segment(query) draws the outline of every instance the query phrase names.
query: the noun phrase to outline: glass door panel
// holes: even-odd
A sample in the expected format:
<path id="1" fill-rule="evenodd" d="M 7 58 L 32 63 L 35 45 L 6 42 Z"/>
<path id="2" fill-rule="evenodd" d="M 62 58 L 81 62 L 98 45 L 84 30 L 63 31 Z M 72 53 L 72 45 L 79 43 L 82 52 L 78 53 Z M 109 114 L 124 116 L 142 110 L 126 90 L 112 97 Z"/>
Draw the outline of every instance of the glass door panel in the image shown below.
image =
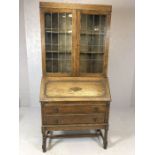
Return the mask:
<path id="1" fill-rule="evenodd" d="M 80 73 L 102 73 L 103 71 L 103 57 L 104 53 L 103 49 L 104 45 L 105 27 L 105 20 L 106 16 L 102 15 L 95 15 L 85 14 L 81 14 L 81 21 L 80 40 Z"/>
<path id="2" fill-rule="evenodd" d="M 45 13 L 45 40 L 46 60 L 46 70 L 47 72 L 56 73 L 71 73 L 71 60 L 72 40 L 72 14 L 70 13 Z"/>

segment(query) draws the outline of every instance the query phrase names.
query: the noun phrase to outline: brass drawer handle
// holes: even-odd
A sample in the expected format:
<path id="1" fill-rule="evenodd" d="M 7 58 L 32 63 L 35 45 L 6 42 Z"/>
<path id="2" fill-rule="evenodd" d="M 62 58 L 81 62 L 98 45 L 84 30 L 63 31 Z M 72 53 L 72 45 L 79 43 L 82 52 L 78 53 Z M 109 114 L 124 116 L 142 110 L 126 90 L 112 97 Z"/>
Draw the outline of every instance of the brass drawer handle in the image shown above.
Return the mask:
<path id="1" fill-rule="evenodd" d="M 56 113 L 60 112 L 59 111 L 59 109 L 57 108 L 53 108 L 53 112 Z"/>
<path id="2" fill-rule="evenodd" d="M 97 107 L 96 107 L 92 110 L 95 112 L 99 112 L 99 108 Z"/>
<path id="3" fill-rule="evenodd" d="M 93 121 L 96 122 L 97 122 L 97 118 L 93 118 Z"/>
<path id="4" fill-rule="evenodd" d="M 55 119 L 54 122 L 54 124 L 59 124 L 59 120 L 57 119 Z"/>

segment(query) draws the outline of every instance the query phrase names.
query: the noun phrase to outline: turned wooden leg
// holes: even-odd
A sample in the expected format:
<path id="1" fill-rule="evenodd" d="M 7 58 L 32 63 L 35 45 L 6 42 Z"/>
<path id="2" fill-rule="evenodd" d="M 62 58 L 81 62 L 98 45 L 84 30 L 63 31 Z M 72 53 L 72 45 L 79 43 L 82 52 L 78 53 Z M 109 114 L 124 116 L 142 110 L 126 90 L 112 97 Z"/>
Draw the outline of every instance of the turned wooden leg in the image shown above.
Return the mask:
<path id="1" fill-rule="evenodd" d="M 103 145 L 104 149 L 107 149 L 108 141 L 107 137 L 108 139 L 108 127 L 106 127 L 105 130 L 104 137 L 104 141 Z"/>
<path id="2" fill-rule="evenodd" d="M 46 136 L 43 136 L 43 141 L 42 148 L 43 152 L 46 152 Z"/>
<path id="3" fill-rule="evenodd" d="M 42 144 L 42 148 L 43 152 L 46 152 L 46 137 L 43 133 L 43 139 L 41 140 L 43 140 Z"/>

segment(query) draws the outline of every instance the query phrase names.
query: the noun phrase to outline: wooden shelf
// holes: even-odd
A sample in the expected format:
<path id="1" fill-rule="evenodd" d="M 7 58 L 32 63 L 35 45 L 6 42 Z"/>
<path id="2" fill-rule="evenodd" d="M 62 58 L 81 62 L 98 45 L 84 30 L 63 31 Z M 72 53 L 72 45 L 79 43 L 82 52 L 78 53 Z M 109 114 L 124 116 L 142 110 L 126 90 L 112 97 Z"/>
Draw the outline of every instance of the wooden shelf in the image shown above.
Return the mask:
<path id="1" fill-rule="evenodd" d="M 89 45 L 85 44 L 81 44 L 80 46 L 87 46 L 85 47 L 90 46 L 94 47 L 93 46 L 103 47 L 103 45 L 92 45 L 94 44 Z"/>
<path id="2" fill-rule="evenodd" d="M 71 54 L 71 51 L 46 51 L 46 53 L 54 53 L 59 54 L 57 53 L 66 54 Z"/>
<path id="3" fill-rule="evenodd" d="M 62 59 L 58 58 L 60 59 L 56 58 L 47 58 L 46 56 L 46 61 L 54 61 L 52 60 L 59 61 L 71 61 L 71 59 L 63 59 L 65 58 Z"/>
<path id="4" fill-rule="evenodd" d="M 82 32 L 79 34 L 84 35 L 104 35 L 104 33 L 86 33 Z"/>
<path id="5" fill-rule="evenodd" d="M 49 30 L 45 30 L 46 33 L 61 34 L 72 34 L 72 31 L 71 30 L 67 30 L 71 32 L 63 31 L 55 31 Z M 80 34 L 83 35 L 103 35 L 106 33 L 100 32 L 82 32 L 82 30 Z"/>
<path id="6" fill-rule="evenodd" d="M 80 52 L 80 54 L 105 54 L 102 52 Z"/>
<path id="7" fill-rule="evenodd" d="M 106 32 L 99 30 L 101 31 L 88 30 L 82 30 L 81 28 L 80 34 L 83 35 L 81 34 L 88 35 L 104 35 L 105 33 Z"/>
<path id="8" fill-rule="evenodd" d="M 57 34 L 72 34 L 72 30 L 64 31 L 55 31 L 49 30 L 45 30 L 46 33 L 50 33 L 54 34 L 52 33 Z"/>
<path id="9" fill-rule="evenodd" d="M 46 53 L 49 53 L 60 54 L 58 53 L 63 54 L 71 54 L 71 51 L 58 51 L 60 52 L 56 51 L 46 51 Z M 80 52 L 80 54 L 105 54 L 102 52 Z"/>
<path id="10" fill-rule="evenodd" d="M 64 45 L 60 45 L 55 43 L 49 42 L 50 43 L 46 42 L 46 45 L 50 45 L 59 47 L 66 46 Z M 67 49 L 68 48 L 72 47 L 72 45 L 66 45 Z"/>

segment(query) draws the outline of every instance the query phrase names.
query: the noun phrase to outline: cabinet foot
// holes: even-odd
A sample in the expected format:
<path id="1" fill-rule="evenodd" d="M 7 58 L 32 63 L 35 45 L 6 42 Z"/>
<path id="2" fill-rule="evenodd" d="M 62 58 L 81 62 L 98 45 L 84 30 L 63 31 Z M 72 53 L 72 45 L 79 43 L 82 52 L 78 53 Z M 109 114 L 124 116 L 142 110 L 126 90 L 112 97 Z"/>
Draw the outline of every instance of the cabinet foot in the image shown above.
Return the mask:
<path id="1" fill-rule="evenodd" d="M 108 143 L 108 139 L 107 141 L 108 135 L 108 127 L 106 127 L 104 135 L 103 148 L 106 149 L 107 149 Z"/>
<path id="2" fill-rule="evenodd" d="M 43 152 L 46 152 L 46 137 L 47 136 L 43 135 L 43 139 L 42 148 Z"/>
<path id="3" fill-rule="evenodd" d="M 107 141 L 105 141 L 103 147 L 105 149 L 107 149 L 107 145 L 108 145 Z"/>

